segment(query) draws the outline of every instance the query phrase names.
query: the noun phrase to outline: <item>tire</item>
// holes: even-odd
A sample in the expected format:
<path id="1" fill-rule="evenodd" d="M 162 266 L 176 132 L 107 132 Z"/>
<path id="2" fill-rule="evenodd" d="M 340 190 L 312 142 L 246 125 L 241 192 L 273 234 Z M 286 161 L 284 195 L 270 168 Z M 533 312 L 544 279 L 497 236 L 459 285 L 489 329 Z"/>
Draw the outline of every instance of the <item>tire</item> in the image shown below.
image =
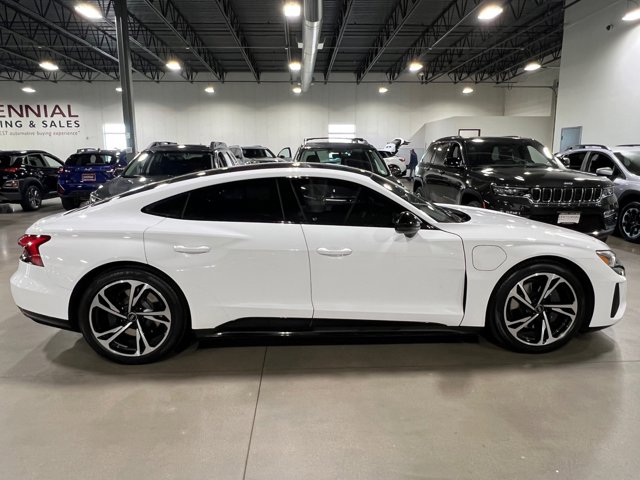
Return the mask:
<path id="1" fill-rule="evenodd" d="M 167 356 L 178 347 L 189 325 L 188 310 L 173 286 L 157 275 L 147 271 L 130 268 L 110 271 L 99 275 L 90 284 L 80 302 L 79 311 L 79 326 L 86 341 L 97 353 L 115 362 L 125 364 L 142 364 L 154 362 Z M 143 314 L 149 311 L 160 312 L 155 315 Z"/>
<path id="2" fill-rule="evenodd" d="M 640 202 L 634 201 L 623 206 L 620 211 L 618 222 L 618 229 L 619 233 L 624 240 L 635 243 L 640 243 Z"/>
<path id="3" fill-rule="evenodd" d="M 65 210 L 71 210 L 79 207 L 80 203 L 79 199 L 71 198 L 61 198 L 62 205 Z"/>
<path id="4" fill-rule="evenodd" d="M 493 300 L 488 310 L 487 323 L 493 338 L 505 347 L 516 352 L 529 353 L 544 353 L 552 351 L 566 344 L 581 328 L 587 315 L 584 298 L 585 290 L 576 276 L 564 266 L 549 262 L 543 262 L 519 268 L 506 276 L 496 288 L 492 296 Z M 569 307 L 553 308 L 545 305 L 570 305 Z M 541 303 L 540 298 L 544 292 L 545 287 L 549 288 Z"/>
<path id="5" fill-rule="evenodd" d="M 428 195 L 424 186 L 419 186 L 415 191 L 415 195 L 416 195 L 422 199 L 425 200 L 429 200 L 429 199 Z"/>
<path id="6" fill-rule="evenodd" d="M 390 173 L 395 177 L 401 177 L 402 175 L 402 173 L 400 169 L 397 165 L 391 164 L 387 166 L 389 167 Z"/>
<path id="7" fill-rule="evenodd" d="M 41 207 L 42 201 L 42 193 L 39 187 L 35 183 L 27 186 L 23 192 L 22 197 L 20 202 L 21 206 L 24 211 L 33 211 L 37 210 Z"/>

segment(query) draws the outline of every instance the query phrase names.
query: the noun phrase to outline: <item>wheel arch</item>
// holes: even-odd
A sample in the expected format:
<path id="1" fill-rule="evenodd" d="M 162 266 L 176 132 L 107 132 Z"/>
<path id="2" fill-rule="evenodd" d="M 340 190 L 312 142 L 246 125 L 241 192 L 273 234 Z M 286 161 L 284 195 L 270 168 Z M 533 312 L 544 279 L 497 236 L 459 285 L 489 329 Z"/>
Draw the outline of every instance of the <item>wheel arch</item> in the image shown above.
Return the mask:
<path id="1" fill-rule="evenodd" d="M 587 313 L 585 317 L 584 323 L 579 331 L 583 332 L 587 330 L 592 320 L 594 310 L 595 296 L 593 286 L 588 276 L 580 266 L 565 258 L 550 255 L 535 257 L 524 260 L 515 265 L 502 275 L 498 281 L 494 286 L 491 293 L 490 300 L 487 305 L 485 325 L 488 325 L 488 320 L 490 317 L 490 313 L 493 309 L 497 291 L 500 287 L 506 278 L 515 272 L 529 266 L 545 262 L 550 263 L 554 263 L 569 269 L 579 280 L 585 289 L 586 297 L 586 309 Z"/>
<path id="2" fill-rule="evenodd" d="M 474 190 L 466 189 L 461 192 L 460 197 L 459 204 L 463 205 L 467 204 L 465 202 L 470 200 L 474 200 L 478 201 L 482 206 L 484 203 L 483 196 Z"/>
<path id="3" fill-rule="evenodd" d="M 132 261 L 120 261 L 105 264 L 97 267 L 85 274 L 76 284 L 70 297 L 68 309 L 68 315 L 69 321 L 74 330 L 79 331 L 79 309 L 81 298 L 83 294 L 91 283 L 97 276 L 110 271 L 128 268 L 133 268 L 146 271 L 154 274 L 160 277 L 172 287 L 181 300 L 187 313 L 187 331 L 191 330 L 191 314 L 189 304 L 182 290 L 172 278 L 160 270 L 148 264 Z"/>
<path id="4" fill-rule="evenodd" d="M 640 202 L 640 192 L 636 191 L 629 191 L 629 193 L 625 192 L 624 191 L 621 195 L 619 199 L 618 197 L 619 208 L 621 209 L 629 203 L 636 201 L 636 202 Z"/>
<path id="5" fill-rule="evenodd" d="M 44 186 L 37 178 L 33 177 L 27 177 L 25 178 L 20 180 L 20 192 L 23 196 L 25 191 L 30 185 L 34 185 L 38 187 L 43 193 L 44 195 Z"/>

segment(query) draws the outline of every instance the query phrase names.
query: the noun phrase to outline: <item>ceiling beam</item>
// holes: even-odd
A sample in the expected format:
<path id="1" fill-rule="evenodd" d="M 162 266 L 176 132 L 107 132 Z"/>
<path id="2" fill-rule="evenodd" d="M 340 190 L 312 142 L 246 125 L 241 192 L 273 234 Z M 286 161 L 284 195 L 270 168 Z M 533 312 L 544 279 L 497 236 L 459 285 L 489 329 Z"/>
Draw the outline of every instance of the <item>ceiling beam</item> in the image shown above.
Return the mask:
<path id="1" fill-rule="evenodd" d="M 336 25 L 335 34 L 335 38 L 336 38 L 327 67 L 324 73 L 324 82 L 327 83 L 342 42 L 355 1 L 353 0 L 343 0 Z"/>
<path id="2" fill-rule="evenodd" d="M 527 73 L 525 70 L 519 70 L 523 65 L 532 60 L 537 59 L 541 60 L 542 67 L 558 61 L 561 57 L 562 43 L 560 42 L 543 51 L 539 52 L 507 70 L 500 72 L 496 75 L 496 83 L 500 84 L 502 83 L 506 83 L 517 77 Z"/>
<path id="3" fill-rule="evenodd" d="M 205 68 L 222 82 L 224 82 L 226 72 L 216 58 L 212 55 L 207 47 L 195 30 L 178 9 L 175 5 L 172 0 L 144 0 L 144 2 L 163 22 L 184 45 L 190 49 L 190 51 Z"/>
<path id="4" fill-rule="evenodd" d="M 387 19 L 382 29 L 380 30 L 376 39 L 358 68 L 356 72 L 356 81 L 359 84 L 381 57 L 385 50 L 402 28 L 415 9 L 421 2 L 421 0 L 398 0 L 391 14 Z M 463 2 L 468 0 L 459 0 Z"/>

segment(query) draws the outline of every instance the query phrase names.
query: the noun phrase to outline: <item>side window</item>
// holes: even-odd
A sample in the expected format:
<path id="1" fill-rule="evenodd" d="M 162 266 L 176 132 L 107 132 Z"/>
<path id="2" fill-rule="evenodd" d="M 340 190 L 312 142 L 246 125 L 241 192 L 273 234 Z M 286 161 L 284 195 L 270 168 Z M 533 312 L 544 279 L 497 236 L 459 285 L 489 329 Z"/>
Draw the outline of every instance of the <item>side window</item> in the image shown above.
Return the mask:
<path id="1" fill-rule="evenodd" d="M 293 179 L 291 183 L 301 210 L 298 217 L 290 218 L 297 222 L 320 225 L 341 225 L 367 227 L 378 227 L 393 228 L 395 219 L 404 210 L 401 206 L 384 196 L 368 188 L 355 183 L 333 179 L 313 178 Z"/>
<path id="2" fill-rule="evenodd" d="M 445 160 L 447 151 L 449 147 L 449 143 L 439 143 L 441 144 L 436 144 L 435 149 L 434 155 L 431 161 L 432 165 L 444 165 Z"/>
<path id="3" fill-rule="evenodd" d="M 279 197 L 276 179 L 258 179 L 232 182 L 198 189 L 191 192 L 185 208 L 183 218 L 189 220 L 233 222 L 279 223 L 284 221 L 282 210 Z"/>
<path id="4" fill-rule="evenodd" d="M 45 163 L 47 167 L 56 168 L 60 168 L 62 165 L 59 161 L 52 157 L 47 155 L 43 155 Z"/>
<path id="5" fill-rule="evenodd" d="M 36 155 L 31 154 L 27 156 L 27 162 L 30 166 L 42 168 L 46 166 L 41 156 L 36 154 Z"/>
<path id="6" fill-rule="evenodd" d="M 567 167 L 574 170 L 582 170 L 582 165 L 587 152 L 576 152 L 574 153 L 566 154 L 565 157 L 569 159 L 569 164 Z"/>
<path id="7" fill-rule="evenodd" d="M 183 193 L 160 201 L 152 204 L 142 209 L 143 212 L 148 214 L 171 218 L 181 218 L 184 210 L 185 205 L 189 195 L 188 193 Z"/>
<path id="8" fill-rule="evenodd" d="M 431 162 L 433 156 L 436 148 L 436 144 L 431 144 L 428 148 L 425 153 L 420 160 L 420 164 L 425 164 L 425 165 Z"/>
<path id="9" fill-rule="evenodd" d="M 216 156 L 215 157 L 215 167 L 218 168 L 222 168 L 227 166 L 226 160 L 222 152 L 217 152 Z"/>
<path id="10" fill-rule="evenodd" d="M 600 168 L 610 168 L 615 171 L 615 165 L 612 159 L 607 155 L 603 153 L 596 152 L 592 152 L 589 158 L 588 166 L 587 171 L 591 173 L 595 173 Z"/>
<path id="11" fill-rule="evenodd" d="M 462 160 L 462 157 L 461 148 L 459 144 L 454 142 L 450 146 L 449 151 L 447 155 L 447 157 L 455 158 L 461 160 Z"/>

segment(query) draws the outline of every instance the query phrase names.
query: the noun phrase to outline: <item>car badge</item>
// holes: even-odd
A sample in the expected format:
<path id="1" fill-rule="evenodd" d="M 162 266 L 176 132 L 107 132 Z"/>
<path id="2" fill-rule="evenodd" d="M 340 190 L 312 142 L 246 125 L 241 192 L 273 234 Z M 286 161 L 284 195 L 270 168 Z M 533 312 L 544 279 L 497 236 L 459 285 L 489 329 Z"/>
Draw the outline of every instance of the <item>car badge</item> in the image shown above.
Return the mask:
<path id="1" fill-rule="evenodd" d="M 571 182 L 564 182 L 565 187 L 566 186 L 570 186 L 574 184 Z"/>

